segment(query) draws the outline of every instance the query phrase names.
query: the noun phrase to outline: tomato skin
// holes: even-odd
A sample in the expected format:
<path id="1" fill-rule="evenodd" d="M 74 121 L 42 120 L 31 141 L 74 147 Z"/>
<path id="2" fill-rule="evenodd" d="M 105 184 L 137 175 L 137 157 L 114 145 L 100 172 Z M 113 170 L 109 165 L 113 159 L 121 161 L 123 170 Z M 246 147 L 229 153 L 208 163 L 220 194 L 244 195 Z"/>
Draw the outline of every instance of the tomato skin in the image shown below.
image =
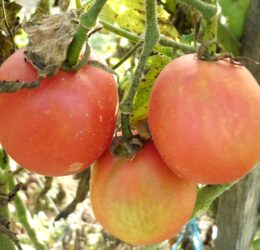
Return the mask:
<path id="1" fill-rule="evenodd" d="M 79 71 L 75 73 L 60 70 L 57 75 L 43 79 L 40 86 L 35 89 L 24 89 L 16 93 L 8 94 L 0 94 L 0 139 L 1 143 L 10 156 L 16 161 L 24 167 L 34 172 L 48 176 L 59 176 L 71 174 L 84 170 L 104 152 L 111 142 L 115 126 L 118 101 L 117 87 L 113 77 L 111 74 L 96 68 L 87 65 Z M 16 80 L 29 82 L 37 79 L 37 72 L 29 63 L 24 61 L 23 50 L 19 50 L 8 58 L 0 68 L 0 80 L 4 80 L 9 81 Z"/>
<path id="2" fill-rule="evenodd" d="M 198 60 L 194 54 L 189 54 L 174 60 L 163 69 L 156 81 L 151 94 L 148 115 L 148 122 L 154 142 L 165 163 L 181 178 L 199 183 L 214 184 L 233 182 L 248 173 L 260 158 L 260 89 L 255 79 L 245 67 L 233 65 L 227 61 L 207 62 Z"/>
<path id="3" fill-rule="evenodd" d="M 197 191 L 196 184 L 185 181 L 175 176 L 162 160 L 153 143 L 149 142 L 140 150 L 132 160 L 127 158 L 120 158 L 112 156 L 110 152 L 105 152 L 102 156 L 95 164 L 92 170 L 90 185 L 90 195 L 92 207 L 95 215 L 97 219 L 106 230 L 116 237 L 128 243 L 139 245 L 147 245 L 165 240 L 178 233 L 191 215 L 194 207 Z"/>

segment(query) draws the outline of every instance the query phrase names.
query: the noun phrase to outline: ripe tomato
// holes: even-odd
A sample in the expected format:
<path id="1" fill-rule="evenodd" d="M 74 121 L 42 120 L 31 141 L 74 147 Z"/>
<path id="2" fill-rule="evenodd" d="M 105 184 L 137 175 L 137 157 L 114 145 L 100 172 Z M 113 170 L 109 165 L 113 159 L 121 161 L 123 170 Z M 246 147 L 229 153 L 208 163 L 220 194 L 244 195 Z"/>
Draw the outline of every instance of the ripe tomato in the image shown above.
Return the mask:
<path id="1" fill-rule="evenodd" d="M 152 136 L 156 146 L 163 159 L 173 172 L 182 178 L 200 183 L 214 184 L 231 182 L 245 175 L 260 158 L 260 89 L 256 81 L 247 69 L 241 66 L 236 66 L 227 61 L 207 62 L 198 60 L 194 54 L 189 54 L 174 60 L 163 69 L 156 81 L 151 94 L 149 107 L 148 120 Z"/>
<path id="2" fill-rule="evenodd" d="M 171 170 L 165 165 L 152 142 L 149 142 L 139 151 L 133 159 L 115 157 L 109 152 L 104 153 L 96 162 L 93 168 L 90 183 L 90 196 L 93 210 L 97 219 L 106 230 L 116 237 L 128 243 L 139 245 L 146 245 L 162 241 L 169 238 L 177 233 L 191 216 L 195 203 L 197 191 L 196 184 L 182 180 L 173 174 Z"/>
<path id="3" fill-rule="evenodd" d="M 8 94 L 0 94 L 0 139 L 1 143 L 10 156 L 16 161 L 24 167 L 37 173 L 49 176 L 59 176 L 71 174 L 81 171 L 98 158 L 106 149 L 111 141 L 115 127 L 116 115 L 118 100 L 117 88 L 112 74 L 106 72 L 94 67 L 86 66 L 79 71 L 75 73 L 60 70 L 57 75 L 43 79 L 40 86 L 35 89 L 24 89 L 16 93 Z M 36 71 L 29 63 L 24 60 L 23 51 L 19 50 L 6 60 L 0 68 L 0 80 L 5 80 L 9 81 L 16 80 L 28 82 L 38 79 Z"/>

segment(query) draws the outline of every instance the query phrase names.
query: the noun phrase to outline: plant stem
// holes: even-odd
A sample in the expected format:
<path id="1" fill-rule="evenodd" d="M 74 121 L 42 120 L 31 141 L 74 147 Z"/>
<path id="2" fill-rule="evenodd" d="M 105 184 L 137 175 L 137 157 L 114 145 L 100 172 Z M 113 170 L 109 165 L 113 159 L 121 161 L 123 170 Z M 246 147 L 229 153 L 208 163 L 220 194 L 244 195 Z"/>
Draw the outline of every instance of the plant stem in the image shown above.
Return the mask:
<path id="1" fill-rule="evenodd" d="M 188 5 L 192 7 L 201 13 L 203 17 L 207 20 L 209 20 L 214 17 L 217 13 L 217 6 L 213 4 L 207 3 L 200 0 L 179 0 L 179 1 Z"/>
<path id="2" fill-rule="evenodd" d="M 121 112 L 121 120 L 122 130 L 123 136 L 125 140 L 129 139 L 132 135 L 131 129 L 129 123 L 129 115 L 133 110 L 133 101 L 139 84 L 145 67 L 146 62 L 149 56 L 152 52 L 154 47 L 159 40 L 160 35 L 158 26 L 157 22 L 156 9 L 156 0 L 145 0 L 146 20 L 146 26 L 144 40 L 144 44 L 143 49 L 141 53 L 139 62 L 134 74 L 132 83 L 126 97 L 120 105 Z"/>
<path id="3" fill-rule="evenodd" d="M 129 114 L 121 113 L 121 125 L 122 133 L 124 141 L 127 141 L 133 136 L 130 124 L 130 118 Z"/>
<path id="4" fill-rule="evenodd" d="M 216 185 L 207 185 L 199 190 L 195 207 L 193 214 L 193 216 L 200 216 L 206 212 L 209 208 L 212 202 L 217 198 L 223 193 L 228 190 L 231 186 L 235 184 L 235 182 L 230 184 Z"/>
<path id="5" fill-rule="evenodd" d="M 219 16 L 217 15 L 212 18 L 213 19 L 207 20 L 206 19 L 205 26 L 205 30 L 203 38 L 203 41 L 205 41 L 205 43 L 208 43 L 207 47 L 207 51 L 208 55 L 209 55 L 213 56 L 216 52 L 217 40 L 218 24 L 218 20 Z"/>
<path id="6" fill-rule="evenodd" d="M 0 193 L 5 194 L 7 194 L 9 191 L 7 180 L 8 173 L 9 171 L 9 167 L 8 158 L 6 154 L 3 150 L 0 150 Z M 7 236 L 3 234 L 0 234 L 0 250 L 15 250 L 16 248 L 14 242 Z M 0 214 L 7 220 L 11 219 L 10 218 L 8 207 L 8 204 L 0 204 Z"/>
<path id="7" fill-rule="evenodd" d="M 98 16 L 100 12 L 105 4 L 107 0 L 96 0 L 92 6 L 84 13 L 79 17 L 80 24 L 73 37 L 73 39 L 69 47 L 67 54 L 67 58 L 65 62 L 65 63 L 69 68 L 73 68 L 78 62 L 80 54 L 85 42 L 87 41 L 87 34 L 91 28 L 93 28 L 96 24 Z"/>
<path id="8" fill-rule="evenodd" d="M 27 209 L 22 199 L 18 193 L 17 193 L 15 198 L 14 200 L 14 204 L 16 209 L 16 213 L 19 220 L 23 227 L 26 231 L 29 237 L 32 242 L 35 249 L 38 250 L 46 250 L 46 249 L 43 243 L 41 243 L 38 239 L 37 234 L 35 230 L 32 225 L 31 220 L 32 220 L 31 215 Z M 13 176 L 13 175 L 10 174 L 8 180 L 9 185 L 9 189 L 12 190 L 15 186 L 15 180 Z"/>
<path id="9" fill-rule="evenodd" d="M 184 51 L 185 52 L 191 53 L 196 51 L 196 49 L 194 46 L 186 45 L 188 44 L 179 43 L 173 40 L 162 35 L 161 35 L 159 40 L 159 44 L 161 45 L 155 45 L 154 48 L 157 51 L 161 53 L 165 54 L 165 52 L 164 48 L 161 47 L 163 46 L 168 47 L 172 47 L 176 49 L 180 49 Z M 137 35 L 123 29 L 115 26 L 103 20 L 100 20 L 100 22 L 103 26 L 105 29 L 118 35 L 124 37 L 133 42 L 137 42 L 143 40 L 143 38 Z M 171 56 L 171 53 L 167 54 L 165 55 L 170 56 Z"/>

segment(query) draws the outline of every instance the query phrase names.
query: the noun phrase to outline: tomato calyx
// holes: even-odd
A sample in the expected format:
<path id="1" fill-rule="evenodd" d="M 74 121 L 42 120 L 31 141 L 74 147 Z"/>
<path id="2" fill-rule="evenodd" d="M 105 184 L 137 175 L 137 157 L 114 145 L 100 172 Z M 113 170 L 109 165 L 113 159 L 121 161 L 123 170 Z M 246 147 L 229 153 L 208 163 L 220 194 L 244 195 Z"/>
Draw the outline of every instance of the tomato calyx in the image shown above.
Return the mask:
<path id="1" fill-rule="evenodd" d="M 13 93 L 25 88 L 27 89 L 31 89 L 35 88 L 39 86 L 42 78 L 40 76 L 36 81 L 28 82 L 18 81 L 20 80 L 12 81 L 0 81 L 0 93 Z"/>
<path id="2" fill-rule="evenodd" d="M 143 147 L 144 143 L 144 142 L 140 137 L 139 135 L 135 135 L 132 137 L 126 140 L 123 136 L 119 135 L 120 136 L 116 135 L 110 147 L 111 154 L 121 157 L 133 158 L 138 151 Z"/>
<path id="3" fill-rule="evenodd" d="M 202 43 L 199 47 L 197 52 L 197 56 L 198 60 L 200 60 L 212 62 L 222 60 L 226 60 L 232 64 L 235 65 L 241 66 L 245 65 L 241 62 L 244 61 L 248 61 L 255 64 L 259 65 L 260 63 L 260 62 L 257 61 L 251 58 L 244 56 L 235 56 L 231 53 L 227 52 L 222 52 L 222 48 L 221 47 L 217 42 L 213 41 L 212 42 Z M 213 44 L 211 43 L 216 43 L 220 48 L 221 52 L 217 54 L 212 55 L 207 52 L 208 51 L 208 47 Z"/>
<path id="4" fill-rule="evenodd" d="M 73 33 L 78 26 L 79 25 L 77 19 L 78 14 L 75 10 L 71 10 L 71 11 L 64 13 L 47 16 L 37 16 L 32 18 L 24 25 L 24 29 L 27 34 L 29 39 L 29 43 L 25 50 L 25 56 L 37 70 L 39 75 L 44 77 L 47 76 L 51 76 L 56 74 L 65 60 L 67 55 L 67 51 L 70 45 Z"/>

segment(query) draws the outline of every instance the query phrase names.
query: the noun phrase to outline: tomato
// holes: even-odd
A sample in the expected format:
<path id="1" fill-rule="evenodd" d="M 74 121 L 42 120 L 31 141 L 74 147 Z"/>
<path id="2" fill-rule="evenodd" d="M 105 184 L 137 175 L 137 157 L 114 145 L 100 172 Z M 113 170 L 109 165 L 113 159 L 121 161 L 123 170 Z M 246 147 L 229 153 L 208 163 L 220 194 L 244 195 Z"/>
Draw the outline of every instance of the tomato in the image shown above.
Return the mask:
<path id="1" fill-rule="evenodd" d="M 215 184 L 233 182 L 248 173 L 260 158 L 260 89 L 255 79 L 245 67 L 232 64 L 228 61 L 207 62 L 198 60 L 194 54 L 189 54 L 174 60 L 164 68 L 157 78 L 150 97 L 148 116 L 148 121 L 152 136 L 156 146 L 163 159 L 173 172 L 182 178 L 199 183 Z"/>
<path id="2" fill-rule="evenodd" d="M 136 155 L 133 159 L 125 158 L 120 158 L 113 156 L 108 151 L 103 154 L 101 158 L 96 161 L 92 171 L 90 183 L 90 197 L 93 211 L 97 219 L 106 230 L 116 237 L 128 243 L 139 245 L 146 245 L 162 241 L 169 238 L 177 233 L 191 216 L 195 203 L 197 191 L 196 184 L 182 180 L 172 173 L 172 171 L 165 165 L 152 142 L 148 142 Z"/>
<path id="3" fill-rule="evenodd" d="M 37 173 L 48 176 L 59 176 L 72 174 L 84 170 L 104 152 L 111 142 L 115 126 L 118 101 L 117 87 L 114 78 L 111 74 L 94 67 L 88 65 L 77 72 L 66 72 L 61 70 L 54 76 L 42 79 L 41 86 L 35 89 L 23 89 L 16 93 L 8 94 L 0 94 L 0 139 L 1 143 L 10 156 L 16 161 L 24 167 Z M 37 72 L 29 63 L 24 60 L 23 50 L 19 50 L 8 58 L 0 68 L 0 80 L 10 81 L 15 80 L 29 82 L 37 79 Z"/>

